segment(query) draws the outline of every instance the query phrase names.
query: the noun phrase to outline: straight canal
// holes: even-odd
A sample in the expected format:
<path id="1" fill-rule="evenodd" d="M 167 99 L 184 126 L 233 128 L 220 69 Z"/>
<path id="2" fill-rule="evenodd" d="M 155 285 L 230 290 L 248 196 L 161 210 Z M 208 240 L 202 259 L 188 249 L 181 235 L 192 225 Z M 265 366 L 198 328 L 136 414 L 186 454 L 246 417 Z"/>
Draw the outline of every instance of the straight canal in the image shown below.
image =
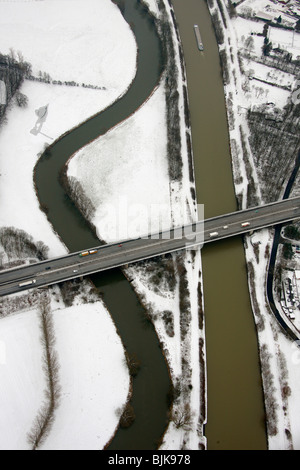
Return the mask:
<path id="1" fill-rule="evenodd" d="M 137 1 L 127 0 L 124 3 L 124 16 L 127 22 L 131 24 L 136 38 L 138 50 L 138 66 L 136 75 L 128 92 L 112 105 L 96 116 L 76 128 L 53 144 L 40 159 L 35 168 L 35 182 L 40 203 L 46 209 L 48 217 L 54 228 L 70 251 L 79 251 L 88 247 L 99 245 L 99 241 L 82 216 L 66 195 L 64 189 L 60 183 L 60 174 L 69 158 L 78 150 L 129 116 L 144 103 L 158 83 L 162 72 L 160 43 L 153 24 Z M 109 446 L 109 450 L 147 450 L 156 449 L 167 424 L 168 400 L 171 385 L 167 365 L 161 350 L 155 330 L 147 318 L 130 284 L 119 269 L 92 276 L 92 280 L 103 296 L 104 301 L 114 321 L 127 352 L 138 359 L 141 364 L 140 372 L 133 380 L 133 392 L 131 402 L 137 417 L 129 429 L 119 429 Z"/>
<path id="2" fill-rule="evenodd" d="M 206 322 L 208 371 L 208 423 L 206 429 L 209 449 L 258 449 L 266 447 L 262 393 L 259 368 L 256 336 L 248 295 L 244 253 L 241 238 L 206 247 L 203 251 L 204 290 Z M 208 11 L 204 0 L 172 0 L 182 36 L 187 68 L 197 185 L 198 201 L 205 204 L 205 217 L 236 210 L 232 179 L 224 98 L 217 47 Z M 47 210 L 48 218 L 71 252 L 99 244 L 97 240 L 77 210 L 67 198 L 59 180 L 59 175 L 66 162 L 73 153 L 127 117 L 144 102 L 158 82 L 161 71 L 160 59 L 161 55 L 159 42 L 152 24 L 140 9 L 136 1 L 126 0 L 124 17 L 133 27 L 137 40 L 139 55 L 137 74 L 129 91 L 116 103 L 54 143 L 42 157 L 36 166 L 35 181 L 40 202 Z M 104 300 L 113 318 L 128 352 L 136 355 L 141 362 L 141 370 L 133 382 L 133 396 L 132 401 L 136 414 L 136 420 L 130 429 L 118 431 L 109 449 L 155 449 L 167 423 L 167 397 L 170 385 L 168 370 L 152 325 L 147 322 L 145 314 L 129 284 L 119 270 L 92 277 L 104 296 Z M 193 28 L 194 22 L 198 22 L 205 49 L 204 53 L 200 53 L 196 45 Z"/>
<path id="3" fill-rule="evenodd" d="M 206 246 L 202 251 L 206 332 L 208 384 L 208 420 L 205 432 L 209 450 L 221 449 L 228 450 L 253 449 L 267 449 L 262 387 L 259 362 L 257 338 L 251 308 L 247 282 L 245 258 L 242 239 L 236 238 Z M 206 218 L 237 210 L 237 205 L 234 191 L 224 93 L 218 50 L 210 15 L 205 0 L 172 0 L 182 42 L 186 64 L 191 117 L 194 159 L 198 203 L 204 204 Z M 198 24 L 205 51 L 199 53 L 193 28 L 194 24 Z"/>

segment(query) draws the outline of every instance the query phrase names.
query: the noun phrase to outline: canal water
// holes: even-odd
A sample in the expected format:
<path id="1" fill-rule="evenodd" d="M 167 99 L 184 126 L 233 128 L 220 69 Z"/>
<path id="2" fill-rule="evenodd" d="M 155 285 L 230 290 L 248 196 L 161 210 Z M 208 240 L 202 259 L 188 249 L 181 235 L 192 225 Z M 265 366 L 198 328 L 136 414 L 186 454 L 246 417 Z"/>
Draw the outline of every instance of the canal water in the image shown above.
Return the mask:
<path id="1" fill-rule="evenodd" d="M 254 449 L 265 448 L 264 417 L 256 338 L 247 288 L 244 253 L 241 238 L 207 246 L 203 251 L 208 370 L 208 423 L 206 429 L 209 449 Z M 198 202 L 205 204 L 205 216 L 208 217 L 236 209 L 232 180 L 224 99 L 217 48 L 208 12 L 204 0 L 173 0 L 175 11 L 180 26 L 187 66 L 197 184 Z M 67 198 L 59 182 L 59 174 L 65 163 L 74 152 L 128 116 L 143 103 L 157 83 L 161 72 L 159 42 L 152 25 L 139 9 L 137 1 L 125 0 L 125 17 L 133 26 L 139 49 L 138 71 L 131 88 L 118 102 L 56 142 L 41 159 L 36 167 L 35 178 L 38 195 L 54 228 L 71 251 L 97 245 L 98 241 L 76 209 Z M 120 271 L 116 270 L 92 277 L 102 294 L 128 352 L 136 355 L 141 362 L 141 370 L 133 382 L 133 394 L 132 403 L 136 412 L 136 421 L 130 429 L 118 431 L 109 449 L 155 449 L 166 425 L 167 413 L 167 400 L 170 384 L 167 366 L 161 351 L 154 329 L 146 319 L 145 313 L 129 284 Z M 196 48 L 193 26 L 195 21 L 199 24 L 205 50 L 202 54 Z"/>
<path id="2" fill-rule="evenodd" d="M 251 308 L 247 282 L 245 258 L 242 239 L 237 238 L 207 245 L 202 251 L 206 332 L 208 384 L 208 420 L 205 430 L 209 450 L 267 449 L 262 387 L 259 363 L 257 338 Z M 186 64 L 192 128 L 193 146 L 198 203 L 204 204 L 204 214 L 206 218 L 233 211 L 237 209 L 233 183 L 224 93 L 217 45 L 208 9 L 205 0 L 172 0 L 181 36 Z M 204 47 L 204 52 L 198 52 L 193 25 L 198 23 Z"/>

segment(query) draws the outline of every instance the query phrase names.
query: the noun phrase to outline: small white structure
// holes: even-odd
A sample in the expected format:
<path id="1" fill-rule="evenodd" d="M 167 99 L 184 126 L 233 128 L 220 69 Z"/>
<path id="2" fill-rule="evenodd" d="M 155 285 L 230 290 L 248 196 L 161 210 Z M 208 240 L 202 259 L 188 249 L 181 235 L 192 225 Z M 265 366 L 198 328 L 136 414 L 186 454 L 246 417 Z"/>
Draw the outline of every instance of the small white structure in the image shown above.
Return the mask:
<path id="1" fill-rule="evenodd" d="M 255 14 L 255 17 L 264 21 L 271 21 L 273 20 L 273 16 L 263 11 L 260 11 Z"/>
<path id="2" fill-rule="evenodd" d="M 7 95 L 6 86 L 4 82 L 5 81 L 0 80 L 0 105 L 6 105 Z"/>

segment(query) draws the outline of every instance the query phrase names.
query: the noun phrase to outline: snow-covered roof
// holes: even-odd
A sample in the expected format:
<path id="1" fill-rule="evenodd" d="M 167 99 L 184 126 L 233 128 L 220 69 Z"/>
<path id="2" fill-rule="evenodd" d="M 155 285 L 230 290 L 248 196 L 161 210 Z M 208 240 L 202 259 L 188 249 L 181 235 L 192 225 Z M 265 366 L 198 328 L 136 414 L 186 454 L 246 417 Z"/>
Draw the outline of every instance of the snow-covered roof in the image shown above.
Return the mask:
<path id="1" fill-rule="evenodd" d="M 255 16 L 258 18 L 268 21 L 272 21 L 274 17 L 269 14 L 265 12 L 261 11 L 260 11 L 258 12 L 257 12 Z"/>

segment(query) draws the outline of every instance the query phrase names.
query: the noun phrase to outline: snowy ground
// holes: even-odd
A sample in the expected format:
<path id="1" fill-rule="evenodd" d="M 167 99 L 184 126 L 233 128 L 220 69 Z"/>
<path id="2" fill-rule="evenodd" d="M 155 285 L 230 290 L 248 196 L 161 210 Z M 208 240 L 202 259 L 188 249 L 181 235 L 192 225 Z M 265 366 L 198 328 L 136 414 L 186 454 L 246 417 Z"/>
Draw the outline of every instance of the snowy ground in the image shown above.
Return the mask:
<path id="1" fill-rule="evenodd" d="M 225 94 L 229 116 L 230 137 L 232 145 L 233 167 L 235 178 L 236 194 L 240 196 L 243 205 L 247 205 L 246 193 L 249 171 L 257 186 L 257 200 L 262 202 L 255 165 L 250 148 L 247 144 L 248 162 L 244 160 L 239 132 L 240 126 L 246 136 L 250 135 L 246 118 L 247 110 L 257 106 L 270 106 L 282 108 L 291 97 L 291 91 L 286 89 L 295 83 L 297 78 L 261 63 L 263 42 L 264 38 L 256 33 L 263 33 L 263 21 L 253 21 L 254 14 L 262 10 L 278 16 L 282 11 L 283 6 L 272 1 L 248 0 L 240 3 L 236 11 L 248 17 L 229 18 L 226 0 L 222 1 L 227 27 L 224 31 L 225 44 L 218 47 L 226 52 L 231 80 L 225 86 Z M 265 293 L 266 274 L 268 267 L 268 257 L 272 244 L 272 231 L 265 230 L 246 238 L 245 248 L 248 265 L 253 267 L 253 271 L 249 270 L 249 284 L 254 316 L 257 326 L 262 368 L 262 373 L 269 426 L 269 449 L 300 449 L 299 405 L 300 377 L 299 367 L 300 357 L 296 344 L 286 338 L 266 304 Z M 276 38 L 282 42 L 285 38 L 285 48 L 295 55 L 295 48 L 290 48 L 290 33 L 276 29 Z M 217 11 L 221 21 L 221 14 L 216 2 L 209 2 L 211 12 Z M 239 67 L 238 51 L 241 51 L 243 70 Z M 297 43 L 299 35 L 295 34 L 294 46 Z M 261 83 L 262 80 L 272 83 Z M 270 35 L 274 34 L 273 27 Z"/>
<path id="2" fill-rule="evenodd" d="M 21 54 L 32 65 L 33 75 L 39 77 L 49 73 L 52 80 L 74 81 L 95 86 L 102 89 L 90 89 L 26 80 L 20 91 L 28 97 L 29 105 L 25 110 L 12 105 L 7 114 L 7 125 L 0 129 L 0 226 L 12 226 L 26 231 L 36 240 L 42 240 L 49 248 L 49 257 L 64 254 L 66 250 L 39 209 L 33 186 L 32 172 L 38 156 L 45 146 L 88 117 L 101 110 L 125 92 L 134 77 L 137 53 L 135 41 L 130 29 L 110 0 L 46 0 L 42 2 L 18 2 L 0 1 L 0 33 L 1 53 Z M 129 390 L 129 379 L 124 363 L 124 351 L 111 319 L 101 302 L 64 308 L 59 291 L 51 302 L 56 336 L 56 349 L 60 365 L 61 398 L 52 429 L 42 449 L 102 448 L 113 433 L 117 424 L 116 409 L 125 403 Z M 163 121 L 165 101 L 161 85 L 145 105 L 131 119 L 114 129 L 94 144 L 96 149 L 115 159 L 110 167 L 102 162 L 102 173 L 98 182 L 89 177 L 92 189 L 104 187 L 102 194 L 97 190 L 92 193 L 97 210 L 95 220 L 100 235 L 108 236 L 99 220 L 108 201 L 106 191 L 109 191 L 110 199 L 117 203 L 120 190 L 128 203 L 140 202 L 147 207 L 163 203 L 168 213 L 176 205 L 188 202 L 191 209 L 191 218 L 195 217 L 195 207 L 191 196 L 187 158 L 184 162 L 184 182 L 169 186 L 166 156 L 166 127 Z M 36 311 L 32 310 L 1 319 L 0 340 L 1 412 L 1 442 L 4 448 L 29 448 L 25 438 L 42 403 L 45 378 L 37 354 L 41 347 Z M 144 295 L 157 313 L 157 329 L 171 368 L 173 379 L 183 383 L 186 373 L 193 384 L 187 399 L 191 418 L 188 427 L 178 429 L 171 423 L 164 440 L 163 448 L 180 449 L 183 445 L 196 449 L 205 443 L 199 423 L 200 396 L 199 343 L 203 333 L 198 326 L 198 301 L 197 292 L 201 265 L 200 250 L 194 256 L 189 252 L 184 260 L 188 275 L 189 287 L 192 293 L 190 299 L 191 321 L 184 342 L 180 341 L 179 294 L 165 293 L 155 294 L 142 282 L 143 272 L 135 271 L 134 284 L 140 296 Z M 176 336 L 169 340 L 158 316 L 167 307 L 174 312 Z M 40 133 L 35 132 L 39 110 L 44 112 L 47 105 L 48 112 Z M 118 157 L 121 145 L 127 150 L 121 157 L 122 171 L 133 177 L 126 180 L 120 171 Z M 81 164 L 79 158 L 78 166 L 71 161 L 70 168 L 77 176 Z M 187 155 L 184 124 L 182 128 L 183 154 Z M 140 158 L 142 141 L 148 157 L 143 163 Z M 154 13 L 158 13 L 157 1 L 151 0 L 149 4 Z M 176 405 L 178 413 L 185 405 L 183 396 Z M 180 217 L 172 212 L 172 223 L 180 223 Z M 182 89 L 181 91 L 181 118 L 184 123 Z M 22 396 L 14 396 L 18 387 L 23 391 Z M 34 346 L 29 348 L 26 331 Z M 18 419 L 19 435 L 14 431 Z M 188 361 L 189 368 L 183 366 L 183 359 Z M 26 407 L 25 399 L 30 401 L 30 407 Z M 154 125 L 149 130 L 149 121 Z M 88 147 L 81 152 L 89 152 Z M 7 441 L 2 440 L 5 433 Z"/>
<path id="3" fill-rule="evenodd" d="M 275 22 L 280 15 L 283 23 L 282 24 L 289 26 L 294 26 L 297 20 L 293 13 L 298 13 L 299 6 L 299 2 L 296 0 L 291 0 L 285 5 L 281 2 L 277 0 L 245 0 L 239 3 L 238 10 L 239 13 L 246 15 L 250 18 L 260 17 L 262 13 L 269 15 L 270 19 Z"/>
<path id="4" fill-rule="evenodd" d="M 27 433 L 30 429 L 33 421 L 44 399 L 45 380 L 42 368 L 42 348 L 40 337 L 39 321 L 37 311 L 33 309 L 29 311 L 20 312 L 16 315 L 1 319 L 0 340 L 2 352 L 0 364 L 0 404 L 1 412 L 0 435 L 0 450 L 25 450 L 30 448 L 26 438 Z"/>
<path id="5" fill-rule="evenodd" d="M 50 74 L 52 79 L 64 81 L 73 81 L 107 88 L 110 93 L 114 92 L 113 100 L 131 83 L 136 63 L 135 37 L 129 33 L 129 27 L 123 20 L 118 8 L 108 0 L 84 0 L 75 0 L 15 1 L 0 1 L 0 34 L 1 54 L 8 54 L 12 48 L 16 56 L 19 50 L 26 61 L 32 64 L 32 72 L 34 76 L 39 76 L 39 72 Z"/>
<path id="6" fill-rule="evenodd" d="M 186 222 L 196 216 L 195 209 L 190 190 L 193 185 L 189 182 L 188 159 L 186 145 L 182 90 L 180 90 L 184 175 L 181 183 L 169 183 L 168 164 L 166 151 L 167 139 L 165 116 L 164 81 L 162 81 L 150 98 L 134 115 L 74 155 L 68 165 L 68 176 L 76 177 L 96 209 L 92 222 L 96 227 L 99 237 L 107 241 L 143 235 L 149 231 L 158 232 L 157 228 L 168 228 L 171 224 L 182 225 L 182 214 L 179 209 L 186 208 L 186 200 L 191 211 L 191 216 L 187 217 Z M 171 423 L 165 437 L 162 449 L 180 449 L 185 441 L 187 448 L 197 449 L 200 442 L 205 445 L 205 440 L 198 431 L 200 387 L 199 352 L 199 339 L 203 333 L 198 330 L 198 298 L 197 293 L 201 263 L 200 250 L 191 261 L 189 252 L 184 260 L 188 273 L 192 317 L 186 341 L 181 344 L 180 334 L 181 333 L 178 284 L 175 292 L 153 292 L 143 268 L 130 267 L 127 272 L 135 289 L 153 314 L 154 323 L 168 360 L 174 384 L 178 379 L 182 382 L 187 381 L 182 365 L 183 358 L 187 359 L 192 374 L 189 380 L 194 386 L 187 401 L 190 405 L 192 418 L 189 431 L 183 428 L 178 429 Z M 162 315 L 165 310 L 173 311 L 175 335 L 171 339 L 166 333 L 162 320 Z M 152 0 L 147 2 L 154 13 L 157 13 L 156 1 Z M 182 400 L 177 406 L 180 411 L 185 407 Z"/>
<path id="7" fill-rule="evenodd" d="M 155 212 L 155 207 L 165 207 L 163 224 L 165 229 L 170 226 L 170 220 L 165 216 L 170 214 L 170 194 L 168 182 L 168 164 L 166 156 L 166 140 L 164 86 L 162 85 L 154 93 L 148 102 L 135 114 L 105 135 L 81 150 L 72 158 L 68 166 L 68 176 L 72 176 L 79 180 L 87 195 L 97 209 L 91 222 L 97 227 L 98 237 L 108 242 L 131 238 L 149 233 L 147 215 Z M 156 217 L 153 221 L 153 230 L 160 220 Z M 128 219 L 125 218 L 128 211 Z"/>
<path id="8" fill-rule="evenodd" d="M 281 30 L 280 29 L 271 27 L 270 29 L 269 38 L 272 43 L 273 43 L 274 47 L 278 47 L 288 51 L 292 53 L 293 57 L 295 58 L 300 55 L 300 33 L 295 33 L 295 31 Z"/>
<path id="9" fill-rule="evenodd" d="M 49 256 L 57 256 L 66 251 L 52 231 L 45 217 L 38 209 L 38 204 L 33 188 L 32 170 L 41 151 L 61 135 L 89 117 L 103 109 L 125 92 L 134 77 L 136 66 L 136 43 L 129 27 L 120 14 L 119 9 L 108 0 L 91 0 L 87 2 L 67 0 L 53 1 L 47 0 L 43 2 L 0 2 L 0 33 L 1 53 L 9 53 L 10 48 L 21 52 L 26 60 L 32 63 L 33 71 L 44 70 L 56 79 L 71 81 L 80 81 L 99 86 L 105 85 L 106 90 L 96 90 L 35 82 L 25 80 L 21 90 L 28 98 L 28 107 L 24 109 L 13 106 L 7 114 L 8 124 L 0 129 L 1 147 L 0 151 L 1 179 L 0 200 L 0 226 L 14 226 L 25 230 L 37 240 L 42 239 L 50 248 Z M 32 133 L 38 120 L 37 111 L 48 104 L 48 114 L 39 134 Z M 20 194 L 16 192 L 17 187 L 22 193 L 22 199 L 24 203 L 20 212 Z M 102 80 L 103 75 L 113 78 L 108 84 Z M 114 28 L 118 29 L 118 38 L 114 34 Z M 59 20 L 57 16 L 58 3 L 60 11 Z M 76 54 L 74 58 L 69 50 Z"/>
<path id="10" fill-rule="evenodd" d="M 117 409 L 122 408 L 127 398 L 129 390 L 129 376 L 121 341 L 106 309 L 100 301 L 96 303 L 85 304 L 54 310 L 54 321 L 56 332 L 56 348 L 59 354 L 60 372 L 60 383 L 62 391 L 60 402 L 51 432 L 41 450 L 97 450 L 102 449 L 111 437 L 113 431 L 118 425 Z"/>
<path id="11" fill-rule="evenodd" d="M 13 104 L 7 114 L 7 124 L 0 129 L 0 165 L 1 181 L 0 227 L 12 226 L 27 231 L 36 241 L 41 240 L 49 247 L 49 257 L 66 253 L 66 249 L 50 227 L 44 215 L 39 209 L 33 186 L 33 168 L 44 147 L 65 132 L 105 107 L 124 93 L 135 75 L 137 51 L 134 36 L 115 5 L 109 0 L 46 0 L 42 2 L 0 2 L 0 32 L 1 54 L 9 53 L 10 48 L 21 52 L 25 60 L 31 62 L 34 75 L 39 76 L 39 70 L 49 74 L 53 80 L 74 81 L 105 88 L 100 90 L 27 81 L 22 85 L 21 92 L 27 95 L 29 103 L 27 109 L 20 109 Z M 128 374 L 124 366 L 124 351 L 111 319 L 102 303 L 54 311 L 54 315 L 57 338 L 57 350 L 61 366 L 62 402 L 57 414 L 60 431 L 68 429 L 63 436 L 54 428 L 45 447 L 91 446 L 95 449 L 101 448 L 113 434 L 117 423 L 116 408 L 126 402 L 129 389 Z M 28 448 L 26 437 L 44 400 L 45 377 L 41 365 L 41 349 L 39 323 L 36 312 L 32 309 L 0 320 L 0 342 L 1 448 L 13 449 Z M 32 133 L 38 119 L 37 111 L 48 105 L 48 115 L 39 134 Z M 107 386 L 116 392 L 107 394 Z M 105 349 L 109 354 L 109 358 L 103 358 Z"/>

